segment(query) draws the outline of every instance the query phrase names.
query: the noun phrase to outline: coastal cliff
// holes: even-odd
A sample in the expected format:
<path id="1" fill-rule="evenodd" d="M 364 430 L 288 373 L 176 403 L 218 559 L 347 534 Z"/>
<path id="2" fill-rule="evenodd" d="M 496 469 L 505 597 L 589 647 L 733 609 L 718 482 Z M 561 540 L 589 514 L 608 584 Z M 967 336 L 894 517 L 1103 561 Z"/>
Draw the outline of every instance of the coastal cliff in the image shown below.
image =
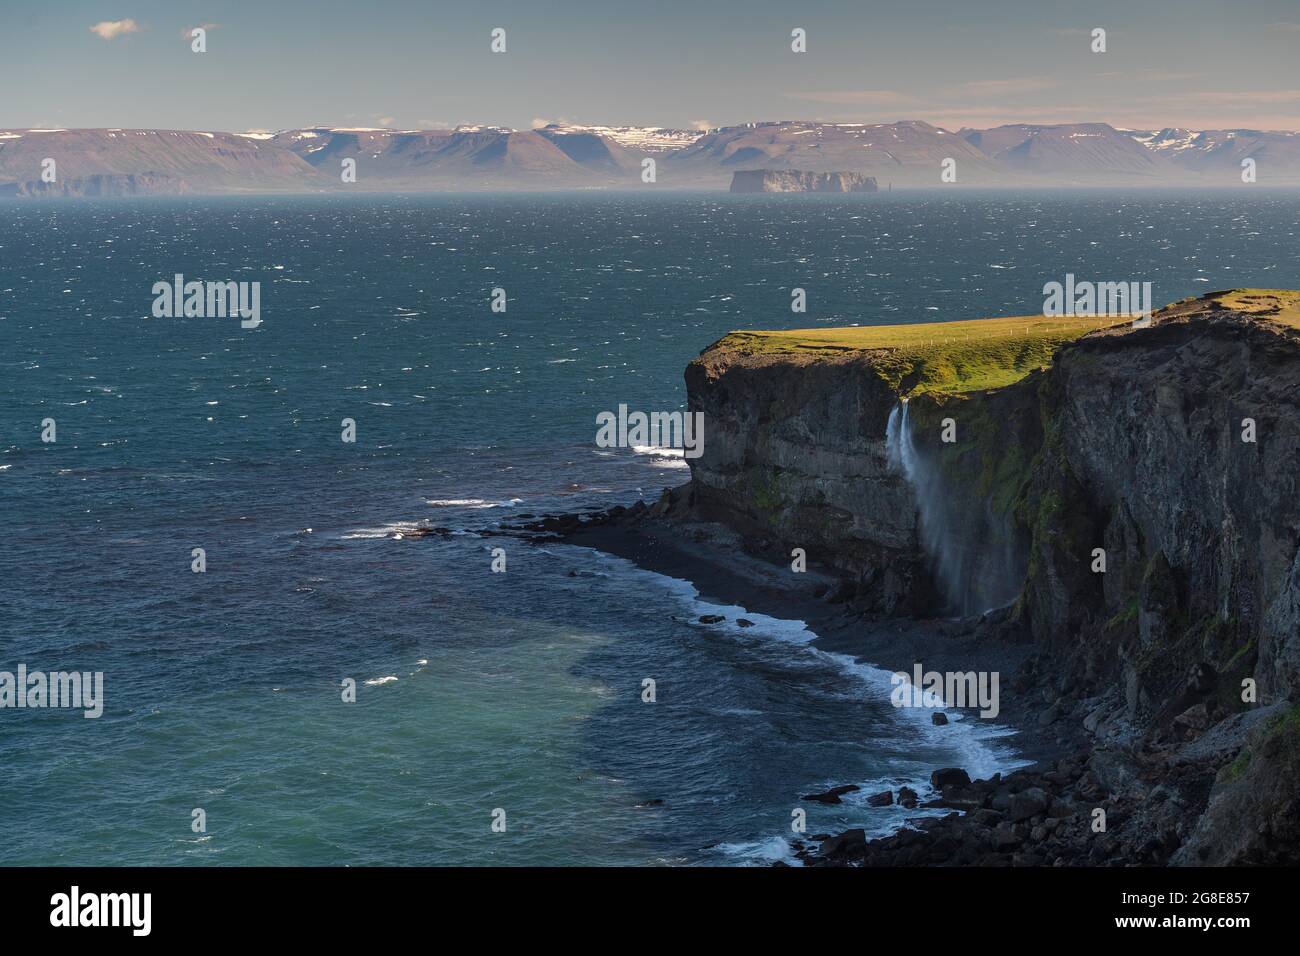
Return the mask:
<path id="1" fill-rule="evenodd" d="M 691 462 L 694 506 L 699 517 L 720 522 L 744 534 L 756 550 L 782 555 L 797 546 L 841 573 L 852 591 L 882 611 L 921 610 L 933 597 L 917 539 L 917 519 L 911 491 L 903 477 L 888 466 L 885 444 L 886 421 L 898 398 L 885 381 L 871 372 L 869 356 L 745 355 L 715 347 L 690 365 L 685 373 L 691 411 L 703 411 L 708 432 L 703 456 Z"/>
<path id="2" fill-rule="evenodd" d="M 877 192 L 876 178 L 853 172 L 815 172 L 809 171 L 760 169 L 735 171 L 729 191 L 735 193 L 822 192 L 842 193 L 853 192 Z"/>
<path id="3" fill-rule="evenodd" d="M 1036 819 L 1006 822 L 1006 847 L 1041 844 L 1029 862 L 1113 862 L 1225 864 L 1294 860 L 1300 857 L 1300 736 L 1295 707 L 1300 684 L 1300 293 L 1238 290 L 1179 302 L 1156 313 L 1149 327 L 1036 317 L 924 326 L 732 334 L 704 351 L 686 371 L 690 410 L 705 413 L 707 441 L 677 511 L 736 530 L 748 550 L 788 562 L 795 548 L 840 580 L 839 592 L 872 613 L 973 616 L 980 643 L 1023 646 L 1029 660 L 1007 685 L 1041 726 L 1070 726 L 1089 736 L 1087 761 L 1070 765 L 1081 792 L 1113 810 L 1111 831 L 1098 840 L 1065 841 L 1045 803 Z M 978 800 L 948 804 L 966 809 L 993 806 L 992 790 Z M 1060 797 L 1061 817 L 1085 810 Z"/>
<path id="4" fill-rule="evenodd" d="M 181 178 L 159 173 L 146 172 L 137 174 L 98 174 L 75 179 L 68 179 L 49 183 L 37 180 L 4 184 L 0 182 L 0 197 L 28 198 L 33 197 L 121 197 L 155 195 L 183 195 L 190 191 L 186 182 Z"/>

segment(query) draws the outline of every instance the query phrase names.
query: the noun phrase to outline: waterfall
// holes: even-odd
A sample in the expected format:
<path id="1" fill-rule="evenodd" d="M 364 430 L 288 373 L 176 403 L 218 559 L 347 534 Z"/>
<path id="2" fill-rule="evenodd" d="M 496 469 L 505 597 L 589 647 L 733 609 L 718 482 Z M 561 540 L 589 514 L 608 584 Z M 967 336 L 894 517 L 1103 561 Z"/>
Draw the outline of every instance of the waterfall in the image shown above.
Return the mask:
<path id="1" fill-rule="evenodd" d="M 920 521 L 921 538 L 925 554 L 936 572 L 937 583 L 952 608 L 968 614 L 966 588 L 961 580 L 961 564 L 956 545 L 948 531 L 948 524 L 936 470 L 917 453 L 914 439 L 908 401 L 904 398 L 890 413 L 886 429 L 886 451 L 888 464 L 903 475 L 915 494 Z"/>
<path id="2" fill-rule="evenodd" d="M 903 398 L 897 406 L 891 410 L 888 418 L 886 432 L 886 449 L 888 463 L 897 470 L 901 471 L 911 484 L 915 487 L 917 483 L 917 474 L 920 469 L 913 440 L 907 399 Z"/>
<path id="3" fill-rule="evenodd" d="M 1005 519 L 992 513 L 986 501 L 976 522 L 958 512 L 959 504 L 944 493 L 942 477 L 935 465 L 916 449 L 907 398 L 890 411 L 886 429 L 886 453 L 889 466 L 902 475 L 914 491 L 919 516 L 922 545 L 938 585 L 950 609 L 965 615 L 980 613 L 1011 602 L 1016 597 L 1025 575 L 1020 559 L 1016 558 Z"/>

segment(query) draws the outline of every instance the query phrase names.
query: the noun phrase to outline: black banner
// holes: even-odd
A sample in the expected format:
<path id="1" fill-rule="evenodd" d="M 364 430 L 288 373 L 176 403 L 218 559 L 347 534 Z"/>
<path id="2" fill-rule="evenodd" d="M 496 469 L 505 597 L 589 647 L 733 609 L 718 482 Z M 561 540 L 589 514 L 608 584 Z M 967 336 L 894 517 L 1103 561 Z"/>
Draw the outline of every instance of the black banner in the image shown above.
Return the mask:
<path id="1" fill-rule="evenodd" d="M 1158 934 L 1170 939 L 1195 934 L 1231 940 L 1237 933 L 1286 929 L 1294 920 L 1293 872 L 1264 869 L 802 869 L 784 868 L 720 869 L 73 869 L 0 870 L 0 916 L 7 940 L 77 934 L 79 940 L 206 940 L 308 941 L 415 926 L 433 919 L 475 923 L 492 933 L 529 927 L 536 931 L 572 932 L 575 926 L 622 926 L 656 934 L 669 926 L 724 922 L 738 940 L 767 932 L 773 919 L 834 936 L 844 931 L 863 942 L 894 929 L 903 937 L 952 941 L 963 946 L 1032 928 L 1047 928 L 1065 939 Z"/>

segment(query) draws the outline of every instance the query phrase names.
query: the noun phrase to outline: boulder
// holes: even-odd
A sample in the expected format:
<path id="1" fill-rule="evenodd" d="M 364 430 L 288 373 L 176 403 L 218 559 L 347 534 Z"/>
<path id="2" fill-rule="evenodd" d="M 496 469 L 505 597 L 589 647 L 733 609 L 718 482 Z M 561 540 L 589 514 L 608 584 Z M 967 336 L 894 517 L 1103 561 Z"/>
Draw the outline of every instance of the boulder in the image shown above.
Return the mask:
<path id="1" fill-rule="evenodd" d="M 1000 849 L 1009 849 L 1019 845 L 1024 842 L 1023 838 L 1011 824 L 1004 822 L 997 825 L 992 832 L 992 839 L 994 846 Z"/>
<path id="2" fill-rule="evenodd" d="M 947 807 L 960 810 L 974 810 L 984 806 L 986 795 L 984 791 L 973 785 L 950 785 L 943 788 L 940 804 Z"/>
<path id="3" fill-rule="evenodd" d="M 938 791 L 949 785 L 969 785 L 971 781 L 967 772 L 959 768 L 944 768 L 931 772 L 931 786 Z"/>
<path id="4" fill-rule="evenodd" d="M 852 828 L 823 842 L 820 848 L 821 855 L 828 857 L 842 856 L 865 848 L 866 840 L 864 828 Z"/>
<path id="5" fill-rule="evenodd" d="M 830 789 L 824 792 L 804 795 L 801 800 L 817 802 L 825 804 L 838 804 L 842 802 L 840 798 L 844 794 L 857 791 L 861 788 L 855 785 L 842 785 Z"/>
<path id="6" fill-rule="evenodd" d="M 1050 799 L 1044 790 L 1035 787 L 1011 795 L 1008 802 L 1007 813 L 1011 821 L 1016 822 L 1026 820 L 1045 812 L 1049 805 Z"/>

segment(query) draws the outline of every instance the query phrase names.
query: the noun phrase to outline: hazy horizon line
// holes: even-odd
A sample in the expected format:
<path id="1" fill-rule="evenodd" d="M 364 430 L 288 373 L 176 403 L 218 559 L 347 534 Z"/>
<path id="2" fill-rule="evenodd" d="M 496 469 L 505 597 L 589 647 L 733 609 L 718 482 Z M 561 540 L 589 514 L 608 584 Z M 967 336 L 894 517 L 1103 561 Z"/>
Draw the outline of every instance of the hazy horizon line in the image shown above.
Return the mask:
<path id="1" fill-rule="evenodd" d="M 192 127 L 156 126 L 8 126 L 0 125 L 0 129 L 33 132 L 151 130 L 175 132 L 210 132 L 234 135 L 257 134 L 276 134 L 298 130 L 325 129 L 340 131 L 399 133 L 449 132 L 467 129 L 493 129 L 514 132 L 529 132 L 552 127 L 602 129 L 657 129 L 706 134 L 723 130 L 765 125 L 800 124 L 845 127 L 882 127 L 919 122 L 954 135 L 964 130 L 987 130 L 1008 127 L 1056 127 L 1090 125 L 1103 125 L 1120 132 L 1133 131 L 1187 130 L 1200 132 L 1217 130 L 1228 131 L 1246 130 L 1300 135 L 1300 130 L 1276 127 L 1211 125 L 1163 125 L 1120 126 L 1102 119 L 1069 121 L 1007 122 L 984 126 L 966 125 L 955 127 L 913 117 L 880 122 L 788 118 L 752 120 L 705 127 L 689 124 L 678 126 L 642 125 L 634 123 L 582 122 L 567 120 L 552 120 L 523 127 L 484 122 L 419 126 L 355 126 L 320 123 L 281 127 L 276 129 L 252 126 L 242 130 Z"/>

